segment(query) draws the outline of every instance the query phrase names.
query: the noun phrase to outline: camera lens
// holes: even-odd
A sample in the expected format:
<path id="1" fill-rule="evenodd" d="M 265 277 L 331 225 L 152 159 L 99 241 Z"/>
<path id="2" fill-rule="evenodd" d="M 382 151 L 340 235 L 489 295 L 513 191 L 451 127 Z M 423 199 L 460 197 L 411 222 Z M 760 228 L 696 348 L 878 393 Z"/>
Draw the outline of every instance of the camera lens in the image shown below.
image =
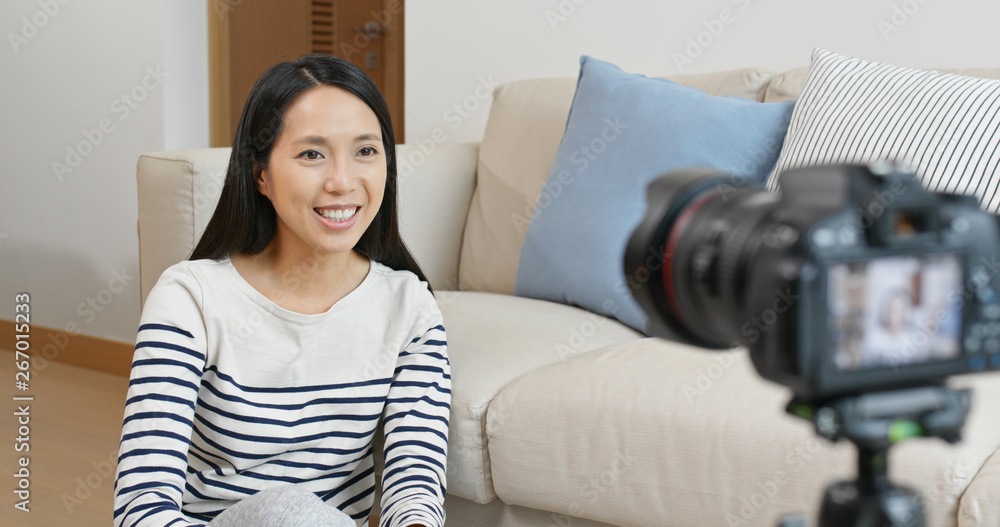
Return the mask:
<path id="1" fill-rule="evenodd" d="M 1000 236 L 1000 219 L 979 209 L 975 197 L 926 192 L 916 174 L 874 171 L 863 165 L 818 165 L 784 172 L 780 195 L 720 172 L 691 169 L 666 174 L 647 187 L 647 210 L 625 248 L 624 276 L 642 310 L 648 315 L 647 334 L 718 349 L 744 344 L 756 369 L 763 377 L 791 388 L 800 399 L 811 401 L 939 381 L 948 375 L 987 368 L 985 356 L 999 346 L 986 349 L 980 322 L 1000 311 L 984 308 L 996 304 L 997 279 L 984 269 L 994 269 Z"/>
<path id="2" fill-rule="evenodd" d="M 689 170 L 669 174 L 652 183 L 648 190 L 649 209 L 643 222 L 635 231 L 626 250 L 625 269 L 635 277 L 650 276 L 646 281 L 636 280 L 634 296 L 650 317 L 649 333 L 659 336 L 678 335 L 706 347 L 717 348 L 728 347 L 737 339 L 740 325 L 745 321 L 746 278 L 751 257 L 760 241 L 760 222 L 774 207 L 778 197 L 761 188 L 742 185 L 732 177 L 716 172 L 700 170 Z M 659 255 L 659 261 L 651 261 L 650 254 Z"/>

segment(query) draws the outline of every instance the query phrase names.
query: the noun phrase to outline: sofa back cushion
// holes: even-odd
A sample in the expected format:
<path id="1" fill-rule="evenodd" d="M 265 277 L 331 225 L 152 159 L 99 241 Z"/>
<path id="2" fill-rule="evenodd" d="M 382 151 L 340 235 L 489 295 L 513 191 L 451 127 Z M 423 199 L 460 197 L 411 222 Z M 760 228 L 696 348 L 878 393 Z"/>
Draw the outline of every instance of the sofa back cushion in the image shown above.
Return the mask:
<path id="1" fill-rule="evenodd" d="M 459 289 L 513 294 L 522 244 L 543 186 L 547 180 L 562 138 L 576 86 L 576 78 L 516 80 L 496 88 L 488 122 L 480 148 L 476 187 L 465 229 L 459 271 Z M 760 101 L 774 73 L 759 67 L 716 73 L 667 77 L 675 82 L 700 89 L 712 95 L 730 95 Z"/>
<path id="2" fill-rule="evenodd" d="M 817 49 L 797 101 L 785 143 L 769 182 L 771 188 L 778 186 L 782 172 L 801 166 L 832 163 L 868 163 L 879 159 L 911 164 L 925 187 L 933 191 L 976 195 L 984 209 L 995 213 L 1000 211 L 1000 81 L 888 65 Z"/>
<path id="3" fill-rule="evenodd" d="M 571 79 L 533 79 L 508 83 L 496 87 L 487 126 L 481 143 L 477 168 L 477 182 L 465 228 L 459 268 L 459 289 L 512 294 L 521 245 L 536 202 L 556 154 L 575 89 L 575 81 Z"/>
<path id="4" fill-rule="evenodd" d="M 785 71 L 772 78 L 764 91 L 762 102 L 777 102 L 791 100 L 797 100 L 804 84 L 809 70 L 809 66 L 804 66 Z M 946 68 L 934 70 L 939 72 L 965 76 L 1000 80 L 1000 69 L 994 68 Z"/>
<path id="5" fill-rule="evenodd" d="M 628 271 L 627 278 L 622 265 L 627 241 L 647 211 L 646 189 L 652 181 L 678 170 L 701 166 L 729 175 L 729 182 L 762 184 L 778 156 L 792 109 L 793 102 L 765 103 L 732 96 L 721 97 L 667 80 L 628 73 L 611 63 L 585 56 L 581 61 L 581 73 L 562 142 L 522 244 L 515 289 L 517 295 L 574 305 L 614 318 L 639 331 L 646 331 L 647 316 L 630 293 L 660 266 L 654 255 L 642 250 L 646 268 Z"/>

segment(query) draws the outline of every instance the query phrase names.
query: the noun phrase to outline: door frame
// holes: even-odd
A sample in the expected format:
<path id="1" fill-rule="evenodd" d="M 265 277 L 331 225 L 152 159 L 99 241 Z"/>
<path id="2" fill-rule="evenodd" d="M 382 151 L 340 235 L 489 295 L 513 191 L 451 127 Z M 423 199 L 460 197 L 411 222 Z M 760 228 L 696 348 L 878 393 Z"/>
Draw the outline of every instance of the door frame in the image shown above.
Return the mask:
<path id="1" fill-rule="evenodd" d="M 233 115 L 231 75 L 232 50 L 229 13 L 238 7 L 244 0 L 208 0 L 208 23 L 209 135 L 211 147 L 230 147 L 233 141 L 232 132 L 237 115 Z M 390 111 L 396 143 L 403 143 L 405 136 L 405 67 L 404 2 L 400 0 L 383 0 L 381 10 L 374 14 L 383 28 L 384 54 L 382 61 L 384 90 L 383 94 Z M 351 0 L 332 0 L 333 4 Z"/>

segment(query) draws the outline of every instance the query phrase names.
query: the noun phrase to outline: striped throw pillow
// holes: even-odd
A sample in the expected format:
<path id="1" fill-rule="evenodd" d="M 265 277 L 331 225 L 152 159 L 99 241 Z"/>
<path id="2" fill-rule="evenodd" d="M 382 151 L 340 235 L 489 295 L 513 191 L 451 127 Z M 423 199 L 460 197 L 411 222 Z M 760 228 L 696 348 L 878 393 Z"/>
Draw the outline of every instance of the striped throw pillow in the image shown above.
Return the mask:
<path id="1" fill-rule="evenodd" d="M 813 53 L 811 66 L 792 115 L 788 132 L 778 160 L 768 179 L 768 188 L 777 189 L 781 173 L 787 169 L 818 164 L 861 163 L 883 160 L 902 162 L 914 167 L 925 188 L 933 191 L 976 195 L 983 209 L 996 213 L 1000 204 L 1000 81 L 884 65 L 817 49 Z"/>

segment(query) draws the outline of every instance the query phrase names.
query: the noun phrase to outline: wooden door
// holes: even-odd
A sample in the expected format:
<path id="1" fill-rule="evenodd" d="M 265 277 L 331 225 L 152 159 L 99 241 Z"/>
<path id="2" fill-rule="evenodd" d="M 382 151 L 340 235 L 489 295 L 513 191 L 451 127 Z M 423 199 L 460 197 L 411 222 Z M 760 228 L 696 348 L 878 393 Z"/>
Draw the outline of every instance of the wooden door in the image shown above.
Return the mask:
<path id="1" fill-rule="evenodd" d="M 362 68 L 380 88 L 389 107 L 397 143 L 404 138 L 403 79 L 403 0 L 214 0 L 209 3 L 209 57 L 211 146 L 230 146 L 246 97 L 257 78 L 274 64 L 294 59 L 306 53 L 326 53 L 341 57 Z"/>

